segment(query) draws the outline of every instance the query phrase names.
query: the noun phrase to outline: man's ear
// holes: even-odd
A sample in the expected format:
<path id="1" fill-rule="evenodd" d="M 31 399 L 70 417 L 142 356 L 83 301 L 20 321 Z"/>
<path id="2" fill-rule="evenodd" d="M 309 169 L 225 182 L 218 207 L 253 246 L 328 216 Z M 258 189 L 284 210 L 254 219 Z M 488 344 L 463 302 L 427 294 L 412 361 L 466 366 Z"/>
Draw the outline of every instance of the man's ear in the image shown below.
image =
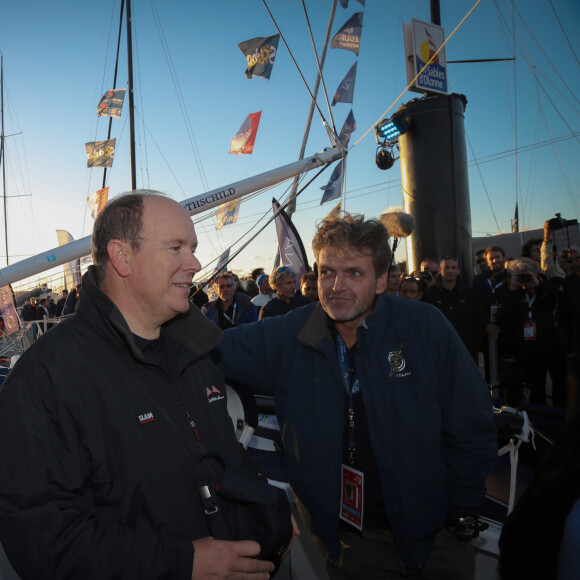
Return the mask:
<path id="1" fill-rule="evenodd" d="M 388 273 L 386 272 L 382 274 L 377 278 L 376 290 L 376 294 L 381 294 L 385 292 L 387 288 L 388 278 Z"/>
<path id="2" fill-rule="evenodd" d="M 130 263 L 131 250 L 128 244 L 118 239 L 113 239 L 108 242 L 107 247 L 108 256 L 112 266 L 115 271 L 119 276 L 124 278 L 128 276 L 130 272 Z"/>

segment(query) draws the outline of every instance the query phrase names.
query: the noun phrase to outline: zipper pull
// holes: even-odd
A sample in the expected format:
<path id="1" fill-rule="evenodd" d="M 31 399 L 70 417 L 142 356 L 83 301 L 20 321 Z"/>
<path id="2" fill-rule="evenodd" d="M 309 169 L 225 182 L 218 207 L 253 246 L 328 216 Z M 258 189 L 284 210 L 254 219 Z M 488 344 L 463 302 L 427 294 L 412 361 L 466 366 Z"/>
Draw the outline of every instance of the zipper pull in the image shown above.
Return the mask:
<path id="1" fill-rule="evenodd" d="M 200 441 L 200 437 L 195 423 L 191 417 L 188 411 L 186 409 L 186 416 L 196 440 Z"/>

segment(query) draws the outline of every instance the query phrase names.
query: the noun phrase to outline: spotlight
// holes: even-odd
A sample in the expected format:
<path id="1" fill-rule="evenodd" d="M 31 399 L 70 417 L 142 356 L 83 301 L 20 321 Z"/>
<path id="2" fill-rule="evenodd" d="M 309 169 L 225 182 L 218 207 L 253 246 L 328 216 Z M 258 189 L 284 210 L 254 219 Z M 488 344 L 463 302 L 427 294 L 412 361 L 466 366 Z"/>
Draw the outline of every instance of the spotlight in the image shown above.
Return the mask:
<path id="1" fill-rule="evenodd" d="M 375 126 L 375 133 L 377 144 L 382 145 L 391 145 L 397 142 L 399 137 L 410 129 L 410 117 L 405 117 L 405 112 L 406 106 L 404 105 L 388 119 L 385 119 Z"/>
<path id="2" fill-rule="evenodd" d="M 379 169 L 383 170 L 387 170 L 391 168 L 394 164 L 397 158 L 393 153 L 393 147 L 389 148 L 380 146 L 377 150 L 376 157 L 376 164 Z"/>

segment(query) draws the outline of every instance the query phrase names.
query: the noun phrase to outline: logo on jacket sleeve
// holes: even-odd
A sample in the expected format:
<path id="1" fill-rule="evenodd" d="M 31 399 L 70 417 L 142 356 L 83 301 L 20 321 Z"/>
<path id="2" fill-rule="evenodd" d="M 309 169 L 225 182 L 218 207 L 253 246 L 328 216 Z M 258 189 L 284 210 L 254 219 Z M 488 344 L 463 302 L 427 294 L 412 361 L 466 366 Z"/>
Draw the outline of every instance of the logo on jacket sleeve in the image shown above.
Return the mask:
<path id="1" fill-rule="evenodd" d="M 410 371 L 403 373 L 406 366 L 406 361 L 403 352 L 403 344 L 402 342 L 398 350 L 390 351 L 387 358 L 390 366 L 390 372 L 389 377 L 392 377 L 394 375 L 397 377 L 402 377 L 410 375 Z"/>
<path id="2" fill-rule="evenodd" d="M 137 422 L 142 425 L 143 424 L 149 423 L 154 421 L 155 419 L 153 412 L 145 412 L 147 413 L 140 414 L 136 416 Z"/>
<path id="3" fill-rule="evenodd" d="M 221 400 L 225 398 L 221 393 L 221 391 L 216 387 L 212 385 L 211 387 L 206 387 L 206 394 L 208 398 L 208 403 L 212 403 L 216 401 Z"/>

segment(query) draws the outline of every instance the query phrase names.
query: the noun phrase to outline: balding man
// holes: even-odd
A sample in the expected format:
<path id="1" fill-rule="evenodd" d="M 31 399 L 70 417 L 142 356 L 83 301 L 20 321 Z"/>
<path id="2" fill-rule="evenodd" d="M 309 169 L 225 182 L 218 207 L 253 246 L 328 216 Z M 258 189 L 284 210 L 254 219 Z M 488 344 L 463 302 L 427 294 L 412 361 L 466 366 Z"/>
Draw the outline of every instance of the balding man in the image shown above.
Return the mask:
<path id="1" fill-rule="evenodd" d="M 21 578 L 178 578 L 182 579 L 241 578 L 266 580 L 274 565 L 255 558 L 261 548 L 255 541 L 229 542 L 212 539 L 198 492 L 199 449 L 247 461 L 236 440 L 227 411 L 223 378 L 204 353 L 219 341 L 221 332 L 188 302 L 189 288 L 201 265 L 195 255 L 197 239 L 191 219 L 181 205 L 156 193 L 137 192 L 117 197 L 106 206 L 96 219 L 93 236 L 93 263 L 83 278 L 83 295 L 78 312 L 45 335 L 21 357 L 0 392 L 0 539 L 11 563 Z"/>

